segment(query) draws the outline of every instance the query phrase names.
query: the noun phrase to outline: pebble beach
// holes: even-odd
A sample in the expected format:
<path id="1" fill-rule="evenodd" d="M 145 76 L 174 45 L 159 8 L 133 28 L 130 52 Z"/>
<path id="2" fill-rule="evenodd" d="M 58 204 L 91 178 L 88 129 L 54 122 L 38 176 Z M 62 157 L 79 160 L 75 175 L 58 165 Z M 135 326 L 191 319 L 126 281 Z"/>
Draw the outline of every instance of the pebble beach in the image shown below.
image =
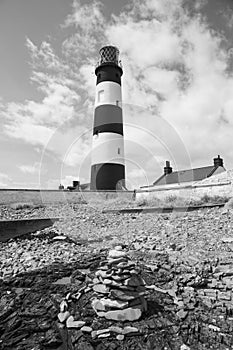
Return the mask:
<path id="1" fill-rule="evenodd" d="M 82 204 L 66 204 L 20 209 L 1 205 L 0 214 L 2 219 L 11 219 L 49 217 L 57 217 L 61 218 L 53 226 L 0 244 L 0 288 L 1 292 L 0 333 L 0 349 L 64 349 L 103 349 L 170 349 L 174 350 L 203 349 L 231 349 L 233 345 L 233 301 L 232 297 L 233 275 L 233 210 L 225 208 L 202 209 L 193 212 L 164 214 L 146 213 L 103 213 L 101 205 Z M 109 260 L 118 257 L 124 260 L 115 262 L 116 267 L 109 266 Z M 107 289 L 107 294 L 101 293 Z"/>

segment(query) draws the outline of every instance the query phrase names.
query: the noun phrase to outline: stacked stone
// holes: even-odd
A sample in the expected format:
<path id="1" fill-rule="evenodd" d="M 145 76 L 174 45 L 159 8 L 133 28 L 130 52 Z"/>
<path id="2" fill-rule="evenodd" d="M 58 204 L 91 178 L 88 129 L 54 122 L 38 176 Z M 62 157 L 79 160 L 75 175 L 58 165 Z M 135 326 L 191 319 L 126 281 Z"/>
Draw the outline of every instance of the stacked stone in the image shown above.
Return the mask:
<path id="1" fill-rule="evenodd" d="M 147 311 L 147 303 L 144 297 L 146 293 L 145 282 L 140 276 L 140 271 L 123 250 L 121 246 L 116 246 L 114 249 L 110 250 L 106 261 L 101 262 L 99 268 L 96 272 L 96 276 L 93 280 L 93 288 L 94 294 L 92 302 L 92 306 L 98 316 L 111 320 L 120 321 L 133 321 L 139 319 L 141 316 L 143 311 Z"/>

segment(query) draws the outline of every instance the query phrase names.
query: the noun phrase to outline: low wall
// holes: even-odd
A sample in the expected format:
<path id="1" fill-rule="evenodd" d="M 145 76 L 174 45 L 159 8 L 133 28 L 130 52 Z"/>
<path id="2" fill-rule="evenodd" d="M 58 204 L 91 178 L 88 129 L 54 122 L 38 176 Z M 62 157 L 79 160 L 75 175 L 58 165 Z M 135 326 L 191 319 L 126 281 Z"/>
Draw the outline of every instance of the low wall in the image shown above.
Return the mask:
<path id="1" fill-rule="evenodd" d="M 208 185 L 184 186 L 180 186 L 169 188 L 155 188 L 148 190 L 143 190 L 137 191 L 136 196 L 136 200 L 144 198 L 148 199 L 157 198 L 162 200 L 173 196 L 177 197 L 181 197 L 188 200 L 189 199 L 197 200 L 202 198 L 203 196 L 207 195 L 211 197 L 217 196 L 226 197 L 233 197 L 233 187 L 231 182 L 225 183 Z"/>
<path id="2" fill-rule="evenodd" d="M 18 203 L 48 204 L 53 203 L 77 203 L 83 200 L 89 201 L 98 199 L 101 200 L 106 200 L 110 199 L 117 198 L 128 200 L 132 199 L 133 195 L 133 191 L 124 191 L 120 192 L 108 191 L 83 191 L 83 192 L 52 190 L 43 190 L 21 189 L 0 189 L 0 205 Z"/>

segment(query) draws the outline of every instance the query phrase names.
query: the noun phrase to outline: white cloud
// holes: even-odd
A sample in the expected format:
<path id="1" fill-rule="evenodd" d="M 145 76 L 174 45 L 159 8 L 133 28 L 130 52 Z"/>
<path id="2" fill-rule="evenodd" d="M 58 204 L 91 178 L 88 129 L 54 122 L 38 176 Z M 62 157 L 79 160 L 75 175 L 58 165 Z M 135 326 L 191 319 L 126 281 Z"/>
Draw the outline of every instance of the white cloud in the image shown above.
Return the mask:
<path id="1" fill-rule="evenodd" d="M 29 174 L 38 174 L 39 176 L 40 168 L 41 164 L 38 162 L 36 162 L 32 165 L 21 165 L 17 167 L 24 173 Z"/>
<path id="2" fill-rule="evenodd" d="M 120 48 L 124 68 L 123 94 L 125 101 L 154 110 L 156 114 L 167 120 L 168 124 L 174 131 L 193 161 L 197 166 L 201 163 L 212 164 L 212 158 L 221 151 L 223 156 L 230 162 L 231 137 L 228 137 L 229 131 L 233 132 L 232 117 L 233 109 L 231 97 L 233 93 L 232 86 L 233 80 L 231 76 L 227 74 L 228 54 L 224 46 L 223 38 L 216 32 L 209 29 L 208 24 L 199 13 L 190 15 L 183 1 L 156 0 L 138 2 L 136 7 L 129 15 L 125 14 L 120 17 L 115 17 L 115 23 L 109 26 L 107 33 L 109 40 Z M 160 135 L 156 128 L 156 117 L 153 122 L 152 116 L 147 116 L 142 120 L 140 112 L 134 114 L 131 122 L 145 127 L 155 135 Z M 148 145 L 148 138 L 140 136 L 139 130 L 131 131 L 131 137 Z M 155 143 L 151 143 L 150 149 L 152 153 L 162 155 L 161 150 Z M 177 167 L 183 167 L 182 157 L 177 157 L 175 153 L 179 147 L 175 146 L 173 150 L 173 157 L 182 162 Z M 205 2 L 199 2 L 196 11 L 205 5 Z M 170 128 L 168 132 L 168 141 L 172 132 Z M 171 151 L 171 143 L 166 144 Z"/>
<path id="3" fill-rule="evenodd" d="M 5 187 L 9 187 L 9 186 L 11 183 L 12 182 L 10 177 L 6 174 L 4 173 L 0 173 L 0 187 L 5 188 Z"/>

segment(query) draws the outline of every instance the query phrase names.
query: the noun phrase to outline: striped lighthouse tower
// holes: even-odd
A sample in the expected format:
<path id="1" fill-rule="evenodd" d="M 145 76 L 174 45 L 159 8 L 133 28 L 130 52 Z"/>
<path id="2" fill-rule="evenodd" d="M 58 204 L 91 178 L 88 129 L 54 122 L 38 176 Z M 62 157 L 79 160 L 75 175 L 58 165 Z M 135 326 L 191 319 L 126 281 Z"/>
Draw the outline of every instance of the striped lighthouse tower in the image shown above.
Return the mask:
<path id="1" fill-rule="evenodd" d="M 121 77 L 123 73 L 119 57 L 119 50 L 113 46 L 105 46 L 99 50 L 100 59 L 96 67 L 95 72 L 97 77 L 96 88 L 96 94 L 94 115 L 93 132 L 92 157 L 91 170 L 91 190 L 114 190 L 121 189 L 122 185 L 125 186 L 124 144 L 123 131 L 123 123 L 121 103 L 122 99 L 121 88 Z"/>

